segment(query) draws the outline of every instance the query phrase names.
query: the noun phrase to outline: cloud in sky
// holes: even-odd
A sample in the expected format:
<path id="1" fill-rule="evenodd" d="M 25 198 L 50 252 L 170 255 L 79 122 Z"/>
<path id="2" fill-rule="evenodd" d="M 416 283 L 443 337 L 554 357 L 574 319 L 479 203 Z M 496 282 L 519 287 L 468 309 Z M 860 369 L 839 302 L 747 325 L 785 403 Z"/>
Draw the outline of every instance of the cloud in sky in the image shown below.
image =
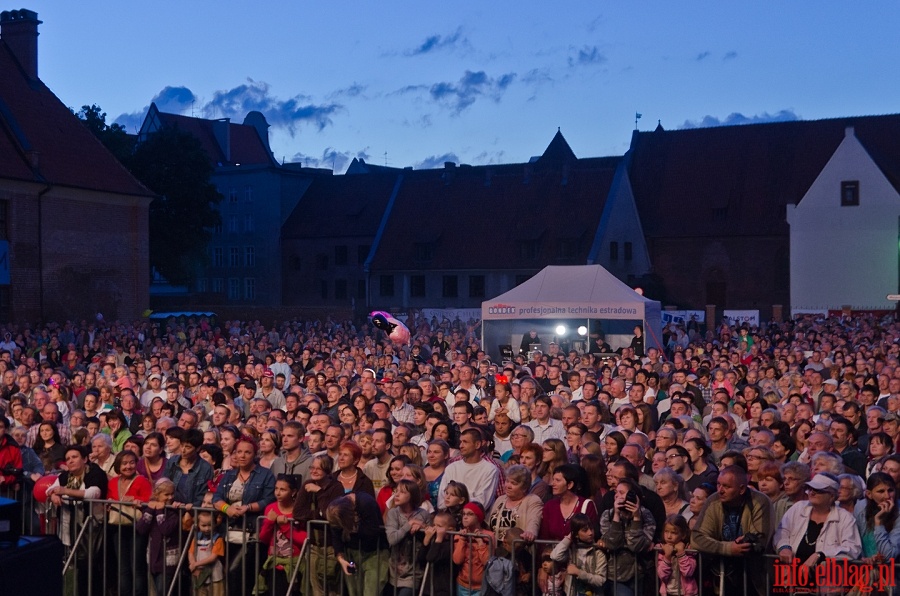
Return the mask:
<path id="1" fill-rule="evenodd" d="M 577 50 L 573 49 L 568 59 L 568 63 L 570 67 L 579 66 L 585 66 L 605 63 L 607 59 L 597 46 L 585 46 Z"/>
<path id="2" fill-rule="evenodd" d="M 337 173 L 343 173 L 353 158 L 363 159 L 370 162 L 371 157 L 368 151 L 368 147 L 359 151 L 340 151 L 332 147 L 328 147 L 322 152 L 321 156 L 312 156 L 301 153 L 296 153 L 290 161 L 302 163 L 306 167 L 310 167 L 332 169 Z"/>
<path id="3" fill-rule="evenodd" d="M 462 33 L 462 29 L 458 28 L 456 31 L 449 35 L 444 36 L 435 34 L 428 37 L 420 44 L 414 48 L 405 51 L 404 55 L 412 57 L 431 53 L 446 49 L 450 50 L 467 44 L 468 40 Z"/>
<path id="4" fill-rule="evenodd" d="M 696 60 L 698 61 L 702 61 L 710 56 L 711 52 L 707 50 L 702 52 L 701 52 L 696 56 Z"/>
<path id="5" fill-rule="evenodd" d="M 698 121 L 686 120 L 679 128 L 696 128 L 752 124 L 793 121 L 800 120 L 800 118 L 792 109 L 785 109 L 771 114 L 766 112 L 756 115 L 749 116 L 736 112 L 729 115 L 723 119 L 708 114 Z"/>
<path id="6" fill-rule="evenodd" d="M 729 51 L 724 55 L 723 60 L 727 61 L 735 59 L 738 55 L 736 51 Z"/>
<path id="7" fill-rule="evenodd" d="M 284 100 L 273 96 L 267 83 L 249 79 L 246 83 L 227 90 L 216 91 L 208 102 L 202 102 L 189 88 L 167 86 L 151 100 L 164 112 L 175 113 L 213 119 L 220 118 L 230 118 L 236 122 L 242 122 L 247 113 L 255 110 L 263 113 L 271 126 L 287 130 L 293 137 L 298 126 L 304 124 L 313 126 L 319 131 L 332 123 L 332 117 L 344 109 L 343 105 L 334 101 L 317 104 L 308 96 L 300 95 Z M 149 106 L 139 111 L 120 115 L 115 121 L 125 126 L 130 132 L 138 130 Z M 357 94 L 362 92 L 362 86 L 354 85 L 349 90 L 358 89 Z"/>
<path id="8" fill-rule="evenodd" d="M 439 104 L 449 107 L 454 114 L 458 115 L 469 107 L 480 97 L 488 97 L 498 102 L 506 90 L 516 79 L 516 73 L 507 73 L 495 78 L 488 75 L 483 71 L 472 72 L 467 70 L 457 82 L 439 82 L 429 86 L 423 85 L 412 85 L 402 88 L 398 93 L 408 93 L 421 91 L 426 89 L 430 97 Z"/>
<path id="9" fill-rule="evenodd" d="M 187 87 L 179 86 L 166 86 L 152 98 L 151 102 L 156 104 L 160 111 L 167 113 L 191 114 L 198 99 L 196 95 Z M 124 126 L 129 133 L 136 133 L 139 129 L 150 105 L 141 110 L 130 113 L 121 114 L 114 121 Z"/>
<path id="10" fill-rule="evenodd" d="M 431 169 L 443 167 L 445 162 L 450 162 L 459 163 L 460 161 L 457 155 L 453 152 L 449 152 L 441 155 L 435 155 L 427 157 L 421 161 L 414 164 L 414 169 Z"/>

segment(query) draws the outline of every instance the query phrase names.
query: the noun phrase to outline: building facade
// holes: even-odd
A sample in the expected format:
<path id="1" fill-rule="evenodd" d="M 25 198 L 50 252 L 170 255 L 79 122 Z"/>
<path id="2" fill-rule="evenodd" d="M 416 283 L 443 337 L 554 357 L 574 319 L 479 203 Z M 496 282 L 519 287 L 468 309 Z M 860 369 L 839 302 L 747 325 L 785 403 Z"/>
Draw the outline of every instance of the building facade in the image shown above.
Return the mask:
<path id="1" fill-rule="evenodd" d="M 37 41 L 39 21 L 35 12 L 24 10 L 0 12 L 0 319 L 16 321 L 63 320 L 103 315 L 107 320 L 137 318 L 149 305 L 149 205 L 154 196 L 123 167 L 38 77 Z"/>

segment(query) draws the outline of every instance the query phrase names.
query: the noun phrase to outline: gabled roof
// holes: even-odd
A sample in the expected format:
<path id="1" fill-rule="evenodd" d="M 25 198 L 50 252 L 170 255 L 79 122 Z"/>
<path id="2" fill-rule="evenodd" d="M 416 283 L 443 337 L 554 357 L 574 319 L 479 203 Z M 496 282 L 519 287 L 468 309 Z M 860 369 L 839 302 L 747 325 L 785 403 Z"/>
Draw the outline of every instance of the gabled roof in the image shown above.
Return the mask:
<path id="1" fill-rule="evenodd" d="M 27 77 L 5 42 L 0 39 L 0 178 L 4 178 L 137 196 L 152 197 L 152 193 L 139 183 L 56 96 L 40 81 Z"/>
<path id="2" fill-rule="evenodd" d="M 559 129 L 542 155 L 538 158 L 537 163 L 543 166 L 546 165 L 552 166 L 574 161 L 577 159 L 573 151 L 563 136 Z"/>
<path id="3" fill-rule="evenodd" d="M 620 157 L 572 159 L 562 164 L 543 163 L 478 166 L 447 166 L 443 169 L 406 171 L 385 230 L 372 264 L 372 270 L 459 269 L 537 269 L 551 263 L 585 263 Z"/>
<path id="4" fill-rule="evenodd" d="M 378 172 L 368 174 L 315 177 L 282 228 L 282 238 L 287 239 L 354 237 L 374 237 L 398 176 L 398 171 L 388 172 Z"/>
<path id="5" fill-rule="evenodd" d="M 275 165 L 274 159 L 268 150 L 256 129 L 251 125 L 229 122 L 228 127 L 230 138 L 230 156 L 227 156 L 216 137 L 215 127 L 225 124 L 219 121 L 163 112 L 160 112 L 153 103 L 146 119 L 156 118 L 155 126 L 173 126 L 196 137 L 209 155 L 213 166 L 240 164 L 241 165 Z"/>
<path id="6" fill-rule="evenodd" d="M 900 190 L 900 115 L 887 115 L 665 131 L 660 126 L 654 132 L 636 132 L 632 140 L 629 173 L 637 207 L 647 237 L 788 235 L 784 205 L 799 202 L 842 141 L 847 127 L 854 127 L 856 136 L 893 185 Z"/>

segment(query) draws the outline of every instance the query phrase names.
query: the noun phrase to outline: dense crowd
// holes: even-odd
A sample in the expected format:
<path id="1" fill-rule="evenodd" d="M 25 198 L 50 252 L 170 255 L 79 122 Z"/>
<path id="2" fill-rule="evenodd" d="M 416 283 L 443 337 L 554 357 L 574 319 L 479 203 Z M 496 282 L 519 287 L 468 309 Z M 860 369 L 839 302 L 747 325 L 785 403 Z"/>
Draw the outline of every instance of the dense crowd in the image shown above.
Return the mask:
<path id="1" fill-rule="evenodd" d="M 198 594 L 283 593 L 304 548 L 301 575 L 315 596 L 345 591 L 351 595 L 418 594 L 427 567 L 431 594 L 523 593 L 630 596 L 636 593 L 693 596 L 703 589 L 767 593 L 774 561 L 812 568 L 842 558 L 878 563 L 900 555 L 897 484 L 900 479 L 900 329 L 893 319 L 808 317 L 757 327 L 666 327 L 661 348 L 645 348 L 641 333 L 616 353 L 598 336 L 586 354 L 551 343 L 544 354 L 525 343 L 513 362 L 492 362 L 479 347 L 477 322 L 410 320 L 411 345 L 396 345 L 372 324 L 329 321 L 263 324 L 201 319 L 160 324 L 84 322 L 34 329 L 6 327 L 0 347 L 0 484 L 24 494 L 46 474 L 59 474 L 38 489 L 61 510 L 57 529 L 68 547 L 85 515 L 104 516 L 105 528 L 133 524 L 134 532 L 108 532 L 121 562 L 114 582 L 128 594 L 166 593 L 178 560 L 171 556 L 187 529 L 195 525 L 183 570 Z M 265 569 L 239 570 L 223 557 L 232 544 L 261 556 Z M 102 498 L 122 504 L 72 506 Z"/>

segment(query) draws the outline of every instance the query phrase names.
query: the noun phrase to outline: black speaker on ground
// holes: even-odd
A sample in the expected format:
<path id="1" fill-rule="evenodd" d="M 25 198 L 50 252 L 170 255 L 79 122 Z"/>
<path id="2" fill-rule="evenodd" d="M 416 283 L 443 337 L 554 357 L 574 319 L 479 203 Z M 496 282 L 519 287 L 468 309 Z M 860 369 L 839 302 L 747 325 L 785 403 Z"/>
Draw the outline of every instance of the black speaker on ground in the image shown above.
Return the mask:
<path id="1" fill-rule="evenodd" d="M 6 498 L 0 498 L 0 549 L 10 548 L 17 544 L 22 528 L 22 504 L 14 500 Z"/>
<path id="2" fill-rule="evenodd" d="M 0 592 L 5 596 L 62 595 L 63 591 L 62 565 L 64 552 L 62 543 L 57 537 L 21 537 L 15 547 L 0 550 Z"/>

